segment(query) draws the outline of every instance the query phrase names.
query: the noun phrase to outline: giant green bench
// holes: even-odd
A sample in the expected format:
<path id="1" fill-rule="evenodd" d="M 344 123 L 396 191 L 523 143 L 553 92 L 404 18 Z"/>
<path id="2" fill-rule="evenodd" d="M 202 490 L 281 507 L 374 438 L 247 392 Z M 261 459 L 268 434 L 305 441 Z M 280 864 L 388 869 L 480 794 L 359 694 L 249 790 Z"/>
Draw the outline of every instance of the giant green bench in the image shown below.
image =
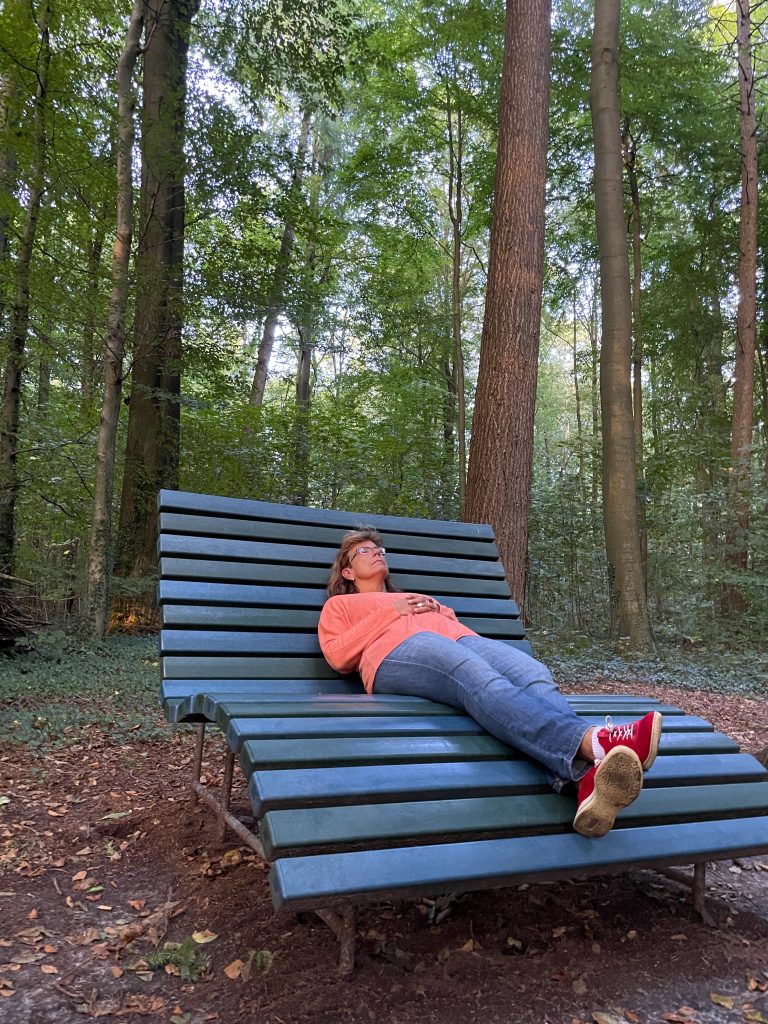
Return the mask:
<path id="1" fill-rule="evenodd" d="M 159 529 L 162 701 L 170 723 L 198 723 L 193 792 L 218 815 L 223 833 L 228 826 L 271 864 L 269 879 L 275 909 L 315 910 L 341 939 L 341 970 L 352 970 L 356 905 L 380 898 L 443 894 L 651 867 L 674 875 L 692 885 L 695 906 L 704 915 L 705 862 L 768 852 L 768 770 L 708 722 L 647 697 L 603 694 L 567 697 L 586 724 L 601 724 L 606 714 L 619 724 L 656 709 L 665 715 L 660 751 L 639 799 L 619 815 L 615 828 L 603 839 L 588 839 L 573 832 L 574 798 L 552 792 L 537 764 L 484 732 L 472 719 L 450 707 L 414 697 L 365 694 L 357 677 L 341 677 L 323 660 L 315 633 L 330 566 L 345 530 L 373 522 L 382 533 L 393 578 L 400 588 L 435 595 L 475 631 L 530 650 L 488 525 L 364 515 L 164 490 L 159 494 Z M 228 749 L 221 788 L 213 789 L 200 782 L 206 725 L 221 729 Z M 235 761 L 246 778 L 256 827 L 248 828 L 229 808 Z M 676 872 L 675 865 L 693 865 L 693 874 Z"/>

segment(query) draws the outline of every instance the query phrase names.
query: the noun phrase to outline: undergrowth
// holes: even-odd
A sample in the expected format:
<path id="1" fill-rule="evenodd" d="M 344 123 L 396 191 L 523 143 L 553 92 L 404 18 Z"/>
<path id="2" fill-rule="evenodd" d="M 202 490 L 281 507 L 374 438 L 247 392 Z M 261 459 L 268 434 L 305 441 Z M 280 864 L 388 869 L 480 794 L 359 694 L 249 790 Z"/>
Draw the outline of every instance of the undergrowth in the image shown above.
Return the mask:
<path id="1" fill-rule="evenodd" d="M 768 699 L 768 653 L 763 649 L 743 647 L 730 649 L 724 645 L 690 639 L 685 646 L 657 637 L 657 656 L 640 655 L 630 651 L 618 652 L 583 634 L 573 634 L 564 637 L 548 631 L 529 633 L 535 656 L 549 665 L 558 684 L 565 690 L 576 683 L 597 679 L 614 680 L 640 686 L 655 684 L 686 690 L 693 690 Z"/>
<path id="2" fill-rule="evenodd" d="M 85 641 L 57 630 L 27 637 L 11 655 L 0 657 L 0 733 L 7 743 L 24 743 L 33 748 L 79 743 L 103 729 L 115 743 L 156 739 L 168 732 L 157 712 L 160 674 L 156 637 L 114 636 L 99 642 Z"/>

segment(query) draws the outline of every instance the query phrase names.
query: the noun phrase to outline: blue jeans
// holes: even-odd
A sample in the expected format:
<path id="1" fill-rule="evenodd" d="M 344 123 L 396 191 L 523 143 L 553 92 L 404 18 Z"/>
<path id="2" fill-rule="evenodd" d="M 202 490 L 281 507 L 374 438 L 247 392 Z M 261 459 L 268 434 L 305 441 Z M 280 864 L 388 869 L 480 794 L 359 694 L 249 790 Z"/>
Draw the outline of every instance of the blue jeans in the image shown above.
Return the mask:
<path id="1" fill-rule="evenodd" d="M 558 792 L 566 783 L 580 779 L 591 765 L 576 756 L 587 727 L 576 715 L 557 687 L 545 666 L 520 650 L 502 642 L 477 636 L 465 637 L 455 641 L 434 633 L 422 632 L 410 636 L 386 657 L 377 670 L 374 682 L 374 692 L 420 696 L 462 709 L 493 735 L 535 759 L 545 768 L 551 784 Z"/>

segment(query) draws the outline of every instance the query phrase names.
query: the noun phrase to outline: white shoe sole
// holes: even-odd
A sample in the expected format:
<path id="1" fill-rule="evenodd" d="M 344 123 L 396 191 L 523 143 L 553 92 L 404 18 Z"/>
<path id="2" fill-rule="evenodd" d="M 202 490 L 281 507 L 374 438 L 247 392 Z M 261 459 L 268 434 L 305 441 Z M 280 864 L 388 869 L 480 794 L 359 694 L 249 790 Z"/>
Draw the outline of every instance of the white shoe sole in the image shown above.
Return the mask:
<path id="1" fill-rule="evenodd" d="M 618 811 L 633 802 L 641 792 L 643 780 L 643 768 L 638 756 L 631 748 L 618 746 L 612 749 L 601 762 L 596 772 L 593 792 L 578 808 L 573 824 L 575 831 L 587 837 L 602 837 L 613 827 Z"/>

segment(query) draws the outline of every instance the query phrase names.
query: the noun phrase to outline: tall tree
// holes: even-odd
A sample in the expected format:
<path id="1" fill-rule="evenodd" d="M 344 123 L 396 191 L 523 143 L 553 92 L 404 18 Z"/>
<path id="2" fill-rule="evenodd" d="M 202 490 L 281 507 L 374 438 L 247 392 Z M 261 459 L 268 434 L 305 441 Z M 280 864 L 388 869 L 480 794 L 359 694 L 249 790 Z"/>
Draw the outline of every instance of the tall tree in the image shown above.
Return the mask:
<path id="1" fill-rule="evenodd" d="M 87 576 L 87 619 L 91 634 L 97 638 L 103 636 L 107 625 L 109 600 L 109 581 L 112 559 L 112 527 L 116 439 L 122 390 L 126 308 L 129 282 L 128 277 L 133 228 L 133 198 L 132 163 L 135 133 L 132 76 L 139 52 L 144 15 L 144 0 L 135 0 L 117 72 L 118 134 L 117 159 L 117 227 L 112 256 L 112 287 L 104 357 L 104 391 L 97 443 L 95 487 Z"/>
<path id="2" fill-rule="evenodd" d="M 545 194 L 548 130 L 548 92 L 551 12 L 549 0 L 535 0 L 526 6 L 507 0 L 497 159 L 489 257 L 486 307 L 483 327 L 464 518 L 468 521 L 488 521 L 493 525 L 514 598 L 522 602 L 526 567 L 528 518 L 532 471 L 534 418 L 543 273 Z"/>
<path id="3" fill-rule="evenodd" d="M 630 372 L 632 349 L 630 287 L 624 209 L 623 174 L 619 112 L 618 59 L 620 0 L 595 0 L 590 91 L 595 157 L 594 165 L 596 224 L 600 262 L 602 317 L 601 370 L 600 383 L 603 441 L 603 498 L 606 551 L 618 616 L 619 634 L 639 650 L 651 647 L 637 520 L 633 417 Z"/>
<path id="4" fill-rule="evenodd" d="M 136 278 L 133 363 L 116 566 L 121 575 L 143 576 L 155 570 L 156 494 L 159 487 L 177 487 L 179 467 L 180 371 L 183 316 L 182 302 L 185 225 L 185 133 L 188 53 L 191 23 L 199 7 L 199 0 L 145 0 L 144 15 L 143 105 L 141 138 L 142 168 Z"/>
<path id="5" fill-rule="evenodd" d="M 50 37 L 51 3 L 45 2 L 39 10 L 39 46 L 34 70 L 36 83 L 32 123 L 32 158 L 25 211 L 14 271 L 14 292 L 11 312 L 0 431 L 0 573 L 11 573 L 13 569 L 16 528 L 15 516 L 19 485 L 17 458 L 23 364 L 29 329 L 30 285 L 35 241 L 45 183 L 45 172 L 47 157 L 47 136 L 46 123 L 51 55 Z"/>
<path id="6" fill-rule="evenodd" d="M 731 471 L 729 481 L 729 528 L 727 536 L 727 560 L 736 572 L 743 572 L 747 568 L 755 355 L 757 322 L 756 285 L 757 259 L 758 166 L 754 60 L 751 39 L 751 10 L 749 0 L 736 0 L 740 125 L 741 181 L 738 277 L 739 296 L 738 300 L 731 442 Z M 743 611 L 746 603 L 737 583 L 733 582 L 726 588 L 726 608 L 732 612 Z"/>
<path id="7" fill-rule="evenodd" d="M 286 201 L 286 210 L 280 247 L 270 286 L 249 401 L 251 406 L 258 407 L 262 406 L 278 321 L 284 309 L 286 284 L 295 238 L 296 222 L 307 153 L 310 126 L 312 118 L 311 111 L 305 110 L 302 117 L 290 185 Z"/>

